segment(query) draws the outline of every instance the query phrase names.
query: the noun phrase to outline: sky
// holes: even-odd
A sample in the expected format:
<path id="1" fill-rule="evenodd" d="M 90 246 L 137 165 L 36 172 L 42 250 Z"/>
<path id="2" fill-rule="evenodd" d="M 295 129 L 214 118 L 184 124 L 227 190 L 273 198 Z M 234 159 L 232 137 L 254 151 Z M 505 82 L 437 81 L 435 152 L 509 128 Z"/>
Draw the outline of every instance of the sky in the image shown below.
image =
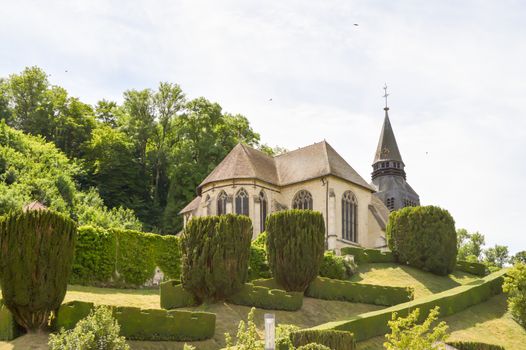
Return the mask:
<path id="1" fill-rule="evenodd" d="M 526 39 L 526 5 L 523 1 L 445 0 L 420 1 L 328 0 L 236 1 L 232 0 L 110 1 L 12 1 L 2 0 L 2 20 L 0 24 L 0 76 L 4 77 L 35 65 L 45 69 L 52 83 L 66 88 L 70 94 L 90 104 L 104 98 L 122 102 L 122 93 L 128 89 L 156 88 L 160 81 L 179 83 L 190 99 L 201 96 L 220 104 L 226 112 L 245 115 L 265 143 L 293 150 L 326 139 L 368 182 L 384 114 L 383 85 L 388 84 L 390 117 L 406 168 L 408 181 L 419 194 L 423 205 L 437 205 L 449 210 L 456 222 L 456 227 L 484 233 L 487 245 L 502 244 L 509 246 L 511 252 L 526 250 L 525 211 L 521 203 L 526 204 Z"/>

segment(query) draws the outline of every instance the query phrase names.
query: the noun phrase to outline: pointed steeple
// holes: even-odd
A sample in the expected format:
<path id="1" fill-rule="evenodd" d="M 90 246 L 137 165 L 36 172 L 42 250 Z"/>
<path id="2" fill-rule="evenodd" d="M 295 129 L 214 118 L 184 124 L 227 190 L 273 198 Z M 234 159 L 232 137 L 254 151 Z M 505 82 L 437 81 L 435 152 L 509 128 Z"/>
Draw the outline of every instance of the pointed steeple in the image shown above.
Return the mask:
<path id="1" fill-rule="evenodd" d="M 376 152 L 373 164 L 380 161 L 390 160 L 394 161 L 403 162 L 399 151 L 394 133 L 389 119 L 388 112 L 389 108 L 385 106 L 385 116 Z"/>

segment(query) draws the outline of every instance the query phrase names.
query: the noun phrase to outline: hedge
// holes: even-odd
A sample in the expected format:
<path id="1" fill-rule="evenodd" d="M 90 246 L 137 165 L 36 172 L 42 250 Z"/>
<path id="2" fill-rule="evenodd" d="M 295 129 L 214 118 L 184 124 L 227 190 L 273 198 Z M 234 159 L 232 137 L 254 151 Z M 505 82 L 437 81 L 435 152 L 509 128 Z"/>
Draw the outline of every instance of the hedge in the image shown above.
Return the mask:
<path id="1" fill-rule="evenodd" d="M 162 270 L 166 278 L 179 278 L 181 270 L 181 258 L 179 238 L 172 236 L 166 236 L 129 230 L 96 228 L 89 226 L 83 226 L 78 229 L 77 242 L 72 274 L 71 283 L 78 284 L 108 286 L 142 286 L 153 277 L 157 265 Z"/>
<path id="2" fill-rule="evenodd" d="M 450 315 L 487 300 L 493 296 L 502 293 L 503 276 L 507 271 L 504 269 L 491 274 L 481 279 L 466 285 L 461 286 L 439 293 L 377 311 L 370 312 L 358 315 L 347 320 L 327 323 L 311 328 L 317 330 L 339 330 L 348 331 L 353 333 L 356 341 L 361 341 L 376 336 L 383 335 L 389 332 L 388 322 L 391 318 L 392 312 L 397 312 L 398 316 L 405 317 L 414 309 L 419 308 L 421 321 L 423 321 L 423 317 L 428 314 L 430 310 L 436 306 L 440 306 L 440 316 L 442 317 Z"/>
<path id="3" fill-rule="evenodd" d="M 354 337 L 352 333 L 346 331 L 330 330 L 319 330 L 307 329 L 305 330 L 291 331 L 290 338 L 294 346 L 297 347 L 304 346 L 313 343 L 324 345 L 333 350 L 352 350 L 356 349 L 356 345 Z"/>
<path id="4" fill-rule="evenodd" d="M 360 303 L 390 306 L 395 305 L 413 300 L 415 291 L 411 288 L 383 286 L 377 285 L 365 284 L 327 278 L 319 277 L 310 284 L 305 293 L 305 296 L 319 299 L 332 300 L 337 300 Z"/>
<path id="5" fill-rule="evenodd" d="M 335 279 L 346 280 L 350 278 L 354 273 L 354 269 L 355 265 L 353 266 L 352 262 L 347 261 L 345 257 L 336 255 L 331 251 L 327 251 L 324 255 L 322 264 L 320 265 L 319 275 L 323 277 L 331 278 Z"/>
<path id="6" fill-rule="evenodd" d="M 246 283 L 239 292 L 227 299 L 227 301 L 233 304 L 255 307 L 263 309 L 277 310 L 296 311 L 302 308 L 303 301 L 303 293 L 299 292 L 287 292 L 283 290 L 270 288 L 262 286 L 258 286 L 250 283 Z"/>
<path id="7" fill-rule="evenodd" d="M 459 350 L 504 350 L 506 349 L 502 346 L 490 344 L 477 342 L 462 342 L 458 341 L 456 342 L 447 342 L 447 344 L 454 347 Z"/>
<path id="8" fill-rule="evenodd" d="M 20 335 L 20 327 L 16 323 L 10 311 L 6 308 L 1 299 L 0 300 L 0 341 L 9 341 L 13 339 Z"/>
<path id="9" fill-rule="evenodd" d="M 488 271 L 487 266 L 481 263 L 476 262 L 472 262 L 461 260 L 457 260 L 456 265 L 456 270 L 457 270 L 469 273 L 480 276 L 484 276 L 488 274 Z"/>
<path id="10" fill-rule="evenodd" d="M 111 307 L 114 315 L 121 328 L 121 335 L 131 340 L 158 340 L 181 341 L 194 341 L 210 339 L 214 336 L 215 329 L 216 315 L 212 313 L 175 310 L 171 311 L 156 309 L 143 309 L 132 307 Z M 81 302 L 77 300 L 61 305 L 54 323 L 55 330 L 63 329 L 72 329 L 78 321 L 86 317 L 93 307 L 93 303 Z"/>
<path id="11" fill-rule="evenodd" d="M 355 263 L 359 264 L 362 263 L 390 263 L 395 262 L 395 258 L 392 253 L 393 252 L 387 251 L 383 252 L 377 249 L 368 249 L 357 247 L 345 247 L 341 248 L 341 255 L 353 255 Z"/>
<path id="12" fill-rule="evenodd" d="M 177 308 L 194 306 L 198 305 L 198 303 L 194 296 L 183 288 L 179 280 L 172 280 L 165 282 L 161 283 L 160 288 L 160 302 L 161 308 L 166 309 L 173 309 Z"/>

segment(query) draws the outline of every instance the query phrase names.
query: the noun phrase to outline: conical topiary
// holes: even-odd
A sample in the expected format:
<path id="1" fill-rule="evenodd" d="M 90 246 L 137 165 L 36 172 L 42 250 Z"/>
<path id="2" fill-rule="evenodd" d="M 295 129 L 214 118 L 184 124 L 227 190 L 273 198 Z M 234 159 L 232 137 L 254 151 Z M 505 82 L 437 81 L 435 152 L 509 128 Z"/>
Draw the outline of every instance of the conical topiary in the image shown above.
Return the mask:
<path id="1" fill-rule="evenodd" d="M 29 333 L 45 329 L 51 313 L 59 308 L 64 298 L 71 270 L 76 236 L 76 225 L 71 219 L 64 215 L 50 210 L 27 210 L 9 214 L 0 220 L 0 281 L 4 303 L 13 315 L 16 322 L 25 328 Z"/>

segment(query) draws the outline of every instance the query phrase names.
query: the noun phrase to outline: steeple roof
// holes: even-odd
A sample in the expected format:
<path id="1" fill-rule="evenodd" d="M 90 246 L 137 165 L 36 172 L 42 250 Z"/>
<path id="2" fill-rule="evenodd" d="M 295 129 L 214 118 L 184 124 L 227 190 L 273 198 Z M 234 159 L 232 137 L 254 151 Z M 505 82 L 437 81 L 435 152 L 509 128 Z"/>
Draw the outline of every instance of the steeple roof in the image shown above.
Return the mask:
<path id="1" fill-rule="evenodd" d="M 386 160 L 399 161 L 403 163 L 401 155 L 399 151 L 393 130 L 389 118 L 388 113 L 389 107 L 384 108 L 385 112 L 384 124 L 383 125 L 380 136 L 375 156 L 373 163 Z"/>

